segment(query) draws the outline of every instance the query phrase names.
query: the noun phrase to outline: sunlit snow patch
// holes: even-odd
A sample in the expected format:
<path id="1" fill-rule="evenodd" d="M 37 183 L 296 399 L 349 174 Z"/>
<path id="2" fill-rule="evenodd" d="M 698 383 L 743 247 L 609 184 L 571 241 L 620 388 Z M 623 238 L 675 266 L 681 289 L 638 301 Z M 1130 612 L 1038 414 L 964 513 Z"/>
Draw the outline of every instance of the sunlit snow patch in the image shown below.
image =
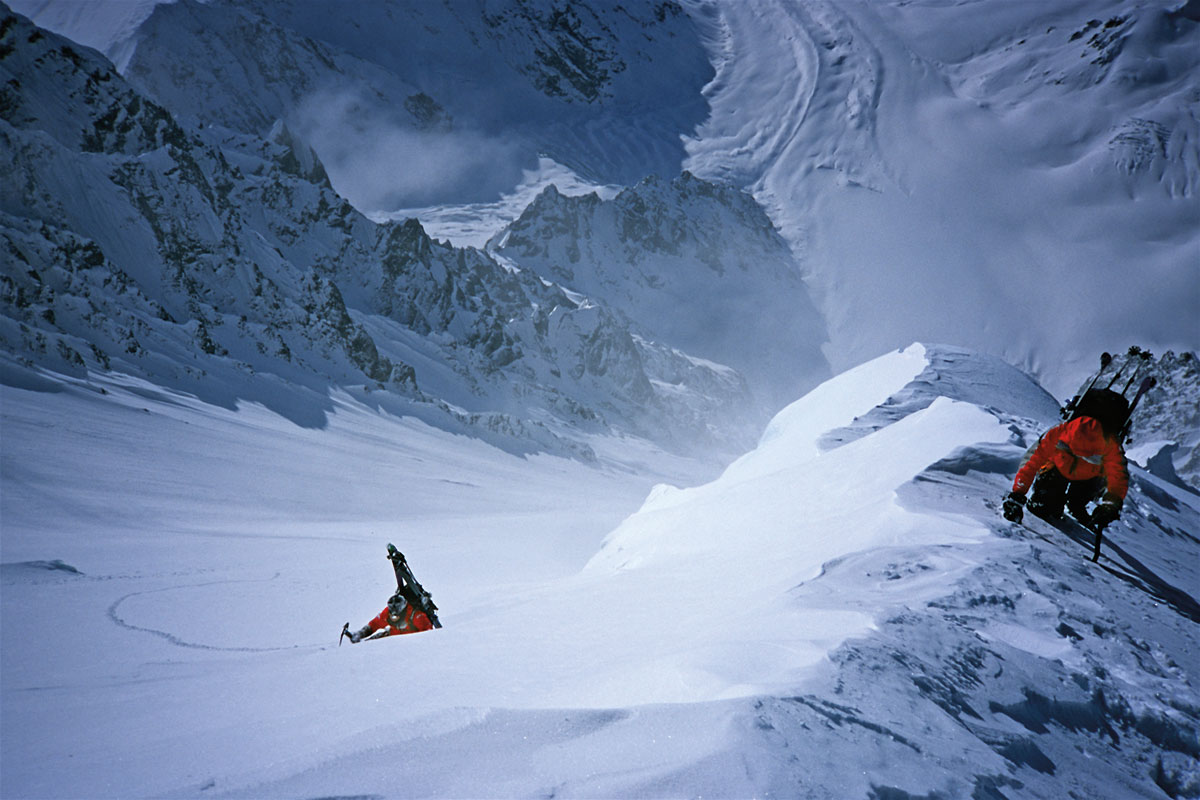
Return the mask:
<path id="1" fill-rule="evenodd" d="M 606 653 L 618 648 L 646 664 L 626 686 L 622 703 L 698 700 L 775 690 L 792 683 L 846 638 L 872 629 L 875 610 L 859 602 L 865 593 L 887 603 L 870 578 L 862 576 L 862 585 L 845 581 L 797 599 L 795 588 L 819 579 L 826 564 L 869 550 L 978 543 L 989 535 L 982 525 L 965 517 L 926 514 L 900 507 L 895 491 L 933 463 L 962 446 L 1008 442 L 1011 432 L 993 415 L 974 405 L 939 396 L 926 408 L 847 445 L 821 454 L 815 443 L 821 434 L 880 404 L 927 368 L 926 348 L 918 345 L 877 359 L 823 385 L 777 415 L 760 444 L 711 484 L 685 490 L 657 487 L 640 510 L 613 532 L 583 573 L 612 587 L 607 610 L 639 620 L 634 630 L 620 632 L 621 642 L 605 643 Z M 924 585 L 920 596 L 949 584 L 960 571 L 948 560 L 936 587 Z M 628 677 L 630 661 L 621 661 Z"/>

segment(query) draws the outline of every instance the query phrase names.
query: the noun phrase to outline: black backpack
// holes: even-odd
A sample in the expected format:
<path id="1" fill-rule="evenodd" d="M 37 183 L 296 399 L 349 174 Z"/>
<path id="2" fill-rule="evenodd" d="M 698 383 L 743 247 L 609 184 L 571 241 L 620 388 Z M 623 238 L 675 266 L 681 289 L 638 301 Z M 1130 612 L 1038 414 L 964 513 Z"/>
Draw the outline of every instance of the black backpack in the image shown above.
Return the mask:
<path id="1" fill-rule="evenodd" d="M 1122 394 L 1109 389 L 1099 389 L 1093 388 L 1087 390 L 1077 403 L 1071 416 L 1073 418 L 1085 416 L 1097 419 L 1107 436 L 1118 437 L 1130 416 L 1130 404 Z"/>

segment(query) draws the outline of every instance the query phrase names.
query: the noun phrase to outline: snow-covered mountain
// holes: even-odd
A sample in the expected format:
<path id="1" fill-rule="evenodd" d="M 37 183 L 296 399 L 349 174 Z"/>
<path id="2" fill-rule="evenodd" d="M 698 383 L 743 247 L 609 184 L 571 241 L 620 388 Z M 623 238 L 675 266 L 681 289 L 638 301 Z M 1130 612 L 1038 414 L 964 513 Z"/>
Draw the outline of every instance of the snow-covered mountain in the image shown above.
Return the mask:
<path id="1" fill-rule="evenodd" d="M 712 481 L 656 487 L 632 513 L 646 478 L 554 458 L 522 459 L 415 422 L 372 412 L 345 394 L 326 429 L 300 429 L 253 404 L 232 412 L 129 379 L 59 379 L 52 392 L 2 386 L 5 497 L 0 644 L 4 768 L 0 788 L 5 797 L 642 796 L 989 797 L 1195 797 L 1200 788 L 1200 714 L 1194 653 L 1200 644 L 1200 497 L 1135 466 L 1125 513 L 1106 533 L 1101 562 L 1091 563 L 1091 534 L 1040 522 L 1005 523 L 997 507 L 1026 446 L 1057 417 L 1057 402 L 1024 374 L 995 359 L 955 348 L 914 345 L 836 376 L 779 413 L 754 448 Z M 376 614 L 392 579 L 382 545 L 396 540 L 440 605 L 443 630 L 338 649 L 336 631 Z"/>
<path id="2" fill-rule="evenodd" d="M 1147 394 L 1145 408 L 1135 416 L 1131 429 L 1138 447 L 1134 455 L 1141 463 L 1169 480 L 1173 480 L 1169 470 L 1193 488 L 1200 488 L 1200 404 L 1194 401 L 1200 395 L 1200 366 L 1194 353 L 1164 354 L 1158 361 L 1158 385 Z"/>
<path id="3" fill-rule="evenodd" d="M 694 27 L 677 3 L 631 4 L 615 12 L 602 5 L 513 2 L 395 2 L 362 4 L 351 10 L 297 2 L 183 2 L 158 5 L 129 38 L 106 43 L 106 50 L 135 85 L 185 119 L 261 134 L 281 118 L 315 144 L 330 169 L 335 186 L 365 212 L 429 203 L 487 199 L 515 184 L 521 169 L 543 154 L 606 182 L 632 183 L 651 172 L 674 174 L 685 153 L 680 137 L 705 119 L 706 106 L 700 91 L 713 74 Z"/>
<path id="4" fill-rule="evenodd" d="M 712 112 L 688 143 L 687 170 L 749 189 L 802 258 L 808 283 L 828 324 L 830 360 L 838 371 L 912 339 L 951 341 L 1004 357 L 1037 373 L 1056 394 L 1068 392 L 1092 369 L 1098 352 L 1139 344 L 1154 351 L 1196 349 L 1200 334 L 1200 126 L 1195 99 L 1200 86 L 1200 15 L 1193 1 L 1060 0 L 1050 3 L 999 2 L 772 0 L 751 3 L 695 1 L 687 3 L 712 52 L 718 74 L 705 90 Z"/>
<path id="5" fill-rule="evenodd" d="M 655 322 L 707 313 L 714 325 L 731 326 L 757 309 L 731 307 L 722 317 L 711 314 L 714 295 L 759 285 L 746 271 L 707 283 L 705 295 L 654 309 L 589 293 L 593 283 L 554 283 L 519 260 L 433 241 L 415 220 L 375 224 L 335 194 L 323 164 L 304 140 L 279 121 L 265 138 L 219 130 L 185 132 L 168 112 L 129 86 L 102 58 L 10 15 L 6 24 L 3 68 L 9 76 L 2 133 L 15 159 L 7 165 L 0 208 L 5 214 L 4 339 L 15 358 L 59 370 L 116 369 L 228 405 L 240 398 L 262 402 L 302 424 L 322 424 L 329 407 L 328 386 L 357 386 L 363 398 L 519 449 L 569 450 L 591 457 L 581 436 L 614 431 L 646 437 L 676 449 L 740 446 L 780 393 L 762 369 L 747 382 L 716 355 L 742 366 L 731 349 L 708 353 L 701 338 Z M 643 207 L 684 218 L 693 206 L 708 228 L 674 231 L 686 254 L 671 265 L 685 268 L 701 261 L 713 228 L 729 243 L 772 248 L 762 273 L 773 281 L 796 265 L 749 197 L 693 179 L 688 193 L 645 198 Z M 809 385 L 825 366 L 817 350 L 819 325 L 808 311 L 808 360 L 775 371 L 792 380 L 802 374 Z M 629 231 L 621 239 L 629 257 L 646 262 L 661 247 L 660 230 Z M 794 277 L 787 287 L 799 303 L 806 296 Z"/>
<path id="6" fill-rule="evenodd" d="M 488 249 L 581 291 L 638 320 L 655 339 L 674 343 L 689 352 L 735 368 L 765 390 L 770 404 L 777 409 L 814 384 L 828 369 L 819 346 L 824 343 L 823 324 L 807 293 L 789 249 L 761 208 L 747 194 L 684 175 L 672 181 L 651 177 L 606 202 L 595 194 L 568 198 L 549 186 L 520 216 L 493 239 Z M 731 214 L 743 235 L 729 237 Z"/>
<path id="7" fill-rule="evenodd" d="M 1200 797 L 1200 505 L 1198 129 L 1200 14 L 1195 0 L 1065 0 L 1049 3 L 924 0 L 692 0 L 618 4 L 548 0 L 394 0 L 330 5 L 289 0 L 14 0 L 37 23 L 0 8 L 0 186 L 0 797 L 582 797 L 1055 798 Z M 1159 378 L 1133 420 L 1129 500 L 1092 563 L 1093 534 L 1069 523 L 1004 522 L 998 508 L 1022 456 L 1089 374 L 1101 349 Z M 442 630 L 338 648 L 337 632 L 374 616 L 392 589 L 384 543 L 395 541 L 439 604 Z"/>
<path id="8" fill-rule="evenodd" d="M 91 29 L 75 3 L 20 0 L 37 18 L 101 45 L 136 85 L 177 116 L 264 133 L 280 117 L 320 153 L 339 192 L 370 213 L 437 203 L 481 203 L 511 190 L 545 153 L 588 178 L 632 186 L 651 171 L 670 181 L 680 170 L 750 191 L 796 255 L 807 288 L 824 320 L 825 355 L 839 370 L 917 338 L 959 342 L 1029 368 L 1057 394 L 1069 392 L 1091 369 L 1096 353 L 1138 343 L 1156 352 L 1194 350 L 1200 343 L 1200 243 L 1197 236 L 1200 125 L 1194 112 L 1200 31 L 1194 4 L 1179 0 L 1032 3 L 782 2 L 729 3 L 701 0 L 608 10 L 585 3 L 387 2 L 326 14 L 318 4 L 289 2 L 133 4 L 139 11 L 94 7 Z"/>

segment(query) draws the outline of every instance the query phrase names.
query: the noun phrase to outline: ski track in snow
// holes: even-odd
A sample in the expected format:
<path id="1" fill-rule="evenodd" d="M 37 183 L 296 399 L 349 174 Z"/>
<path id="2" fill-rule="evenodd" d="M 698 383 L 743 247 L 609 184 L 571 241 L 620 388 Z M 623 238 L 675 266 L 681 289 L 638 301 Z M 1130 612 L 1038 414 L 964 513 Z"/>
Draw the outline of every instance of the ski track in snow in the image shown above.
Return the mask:
<path id="1" fill-rule="evenodd" d="M 171 632 L 134 624 L 128 621 L 117 612 L 120 606 L 133 597 L 179 591 L 183 589 L 203 588 L 236 584 L 259 583 L 278 580 L 282 573 L 277 572 L 269 579 L 225 580 L 181 585 L 128 593 L 115 600 L 107 609 L 107 616 L 113 623 L 122 628 L 159 637 L 178 647 L 194 649 L 227 652 L 262 653 L 323 647 L 323 642 L 309 645 L 299 644 L 280 647 L 245 647 L 223 646 L 190 642 Z"/>

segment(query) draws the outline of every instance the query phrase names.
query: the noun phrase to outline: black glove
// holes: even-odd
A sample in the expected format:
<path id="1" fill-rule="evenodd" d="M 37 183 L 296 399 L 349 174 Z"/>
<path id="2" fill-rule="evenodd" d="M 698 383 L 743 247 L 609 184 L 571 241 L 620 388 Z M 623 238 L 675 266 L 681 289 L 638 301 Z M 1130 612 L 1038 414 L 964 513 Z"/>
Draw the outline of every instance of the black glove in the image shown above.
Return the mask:
<path id="1" fill-rule="evenodd" d="M 1023 517 L 1023 507 L 1027 499 L 1023 493 L 1011 492 L 1005 496 L 1003 503 L 1003 515 L 1006 520 L 1016 523 L 1020 523 Z"/>
<path id="2" fill-rule="evenodd" d="M 1118 501 L 1111 499 L 1106 499 L 1098 505 L 1091 514 L 1091 527 L 1096 530 L 1100 530 L 1118 519 L 1120 514 L 1121 505 Z"/>

